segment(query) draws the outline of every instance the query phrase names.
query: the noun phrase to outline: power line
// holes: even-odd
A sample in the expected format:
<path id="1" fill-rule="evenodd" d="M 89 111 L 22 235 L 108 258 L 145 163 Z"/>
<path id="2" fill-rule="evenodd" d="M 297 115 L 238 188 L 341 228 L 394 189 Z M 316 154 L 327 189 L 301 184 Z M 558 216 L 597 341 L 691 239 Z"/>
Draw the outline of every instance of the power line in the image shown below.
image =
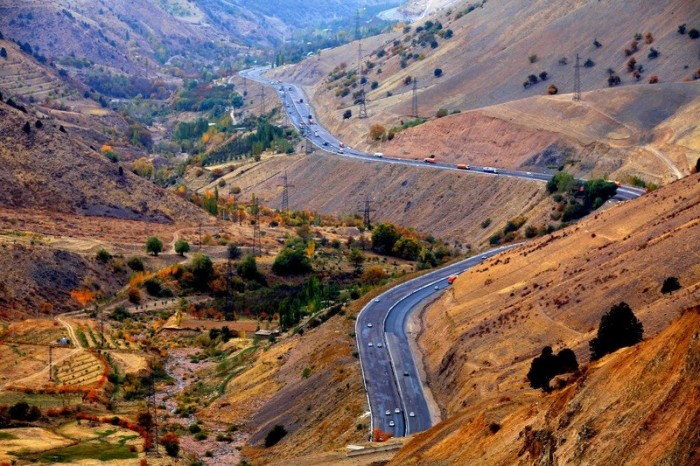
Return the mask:
<path id="1" fill-rule="evenodd" d="M 573 101 L 581 101 L 581 89 L 580 66 L 580 59 L 578 54 L 576 54 L 576 61 L 574 67 L 574 84 Z"/>
<path id="2" fill-rule="evenodd" d="M 153 441 L 153 449 L 150 451 L 151 455 L 158 457 L 160 456 L 158 449 L 159 437 L 158 433 L 157 408 L 156 398 L 155 379 L 151 374 L 147 400 L 148 412 L 151 418 L 151 422 L 149 432 Z"/>
<path id="3" fill-rule="evenodd" d="M 359 107 L 358 118 L 367 118 L 366 98 L 365 87 L 365 80 L 362 62 L 363 58 L 362 43 L 362 39 L 360 25 L 360 11 L 358 7 L 356 18 L 356 38 L 358 42 L 358 75 L 360 82 L 360 89 L 357 101 Z"/>
<path id="4" fill-rule="evenodd" d="M 262 251 L 261 242 L 260 219 L 260 210 L 259 203 L 257 197 L 253 194 L 252 205 L 252 213 L 254 217 L 253 230 L 253 256 L 261 255 L 261 249 Z"/>

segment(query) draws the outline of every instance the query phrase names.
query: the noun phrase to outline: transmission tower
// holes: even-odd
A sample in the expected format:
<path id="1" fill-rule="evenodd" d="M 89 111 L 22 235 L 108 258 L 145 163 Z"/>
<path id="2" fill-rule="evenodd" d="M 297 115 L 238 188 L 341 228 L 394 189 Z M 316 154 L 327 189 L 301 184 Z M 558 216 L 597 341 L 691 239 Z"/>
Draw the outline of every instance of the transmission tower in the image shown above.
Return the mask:
<path id="1" fill-rule="evenodd" d="M 260 219 L 260 210 L 259 205 L 258 198 L 253 195 L 252 204 L 252 213 L 254 217 L 253 232 L 253 256 L 261 255 L 261 242 Z"/>
<path id="2" fill-rule="evenodd" d="M 260 113 L 262 117 L 265 113 L 266 109 L 265 102 L 265 87 L 262 83 L 261 86 L 261 94 L 260 109 Z"/>
<path id="3" fill-rule="evenodd" d="M 366 230 L 371 230 L 371 213 L 377 210 L 372 208 L 372 203 L 373 201 L 369 195 L 367 195 L 363 203 L 363 222 Z"/>
<path id="4" fill-rule="evenodd" d="M 289 188 L 295 186 L 288 183 L 288 178 L 286 170 L 282 177 L 283 183 L 281 186 L 283 187 L 281 207 L 281 210 L 285 212 L 289 210 Z"/>
<path id="5" fill-rule="evenodd" d="M 155 383 L 155 379 L 153 375 L 151 375 L 148 390 L 147 402 L 148 412 L 151 418 L 151 424 L 149 429 L 149 433 L 153 441 L 153 449 L 146 453 L 158 457 L 160 456 L 158 449 L 159 438 L 158 434 L 157 407 Z"/>
<path id="6" fill-rule="evenodd" d="M 573 101 L 581 101 L 581 89 L 580 66 L 580 59 L 578 54 L 576 54 L 576 59 L 574 67 L 574 84 Z"/>
<path id="7" fill-rule="evenodd" d="M 52 353 L 53 349 L 53 345 L 49 343 L 49 366 L 48 364 L 49 370 L 49 381 L 52 382 L 53 380 L 53 355 Z"/>
<path id="8" fill-rule="evenodd" d="M 360 24 L 360 11 L 358 7 L 356 18 L 356 39 L 358 43 L 358 75 L 360 82 L 360 94 L 357 101 L 359 107 L 358 118 L 367 118 L 366 98 L 364 73 L 362 63 L 363 58 L 362 43 Z"/>
<path id="9" fill-rule="evenodd" d="M 418 112 L 418 105 L 417 84 L 417 79 L 413 78 L 412 97 L 412 108 L 411 113 L 414 119 L 419 117 Z"/>

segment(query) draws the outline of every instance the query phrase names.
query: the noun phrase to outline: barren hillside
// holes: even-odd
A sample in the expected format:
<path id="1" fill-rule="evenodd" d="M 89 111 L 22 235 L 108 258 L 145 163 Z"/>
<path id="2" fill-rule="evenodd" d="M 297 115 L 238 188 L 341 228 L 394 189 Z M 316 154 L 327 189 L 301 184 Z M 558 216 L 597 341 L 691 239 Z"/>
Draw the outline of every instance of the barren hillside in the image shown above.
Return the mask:
<path id="1" fill-rule="evenodd" d="M 647 339 L 667 326 L 681 310 L 700 301 L 700 271 L 697 251 L 692 238 L 700 237 L 700 175 L 693 175 L 654 192 L 583 220 L 575 225 L 500 255 L 460 276 L 451 290 L 425 312 L 422 318 L 424 329 L 419 339 L 432 389 L 445 414 L 451 415 L 496 393 L 506 396 L 528 389 L 523 381 L 531 360 L 545 346 L 573 348 L 581 362 L 588 361 L 588 341 L 593 337 L 601 316 L 614 304 L 625 300 L 644 324 Z M 672 294 L 661 294 L 661 285 L 668 276 L 678 277 L 683 289 Z"/>
<path id="2" fill-rule="evenodd" d="M 546 396 L 529 390 L 506 395 L 494 393 L 461 411 L 432 429 L 415 437 L 390 463 L 396 465 L 417 464 L 442 465 L 459 464 L 518 465 L 587 464 L 601 465 L 618 464 L 656 464 L 693 465 L 698 463 L 700 443 L 700 410 L 697 402 L 700 392 L 698 381 L 700 365 L 700 309 L 696 306 L 687 311 L 660 334 L 632 348 L 626 348 L 593 363 L 570 386 Z"/>
<path id="3" fill-rule="evenodd" d="M 508 220 L 522 214 L 528 217 L 530 225 L 546 224 L 551 204 L 545 193 L 544 184 L 531 181 L 433 169 L 426 167 L 411 167 L 363 162 L 330 155 L 318 156 L 276 156 L 257 164 L 246 165 L 225 176 L 228 186 L 240 187 L 244 199 L 254 194 L 270 207 L 278 208 L 282 194 L 281 177 L 286 170 L 290 184 L 294 185 L 289 192 L 290 208 L 305 209 L 332 214 L 360 214 L 365 199 L 369 196 L 372 200 L 374 222 L 390 221 L 473 248 L 481 247 L 496 229 L 502 228 Z M 480 224 L 488 218 L 492 220 L 485 229 Z"/>
<path id="4" fill-rule="evenodd" d="M 448 123 L 439 124 L 435 138 L 435 126 L 404 131 L 385 148 L 387 153 L 417 152 L 417 147 L 435 147 L 440 153 L 460 153 L 496 164 L 495 150 L 524 160 L 535 155 L 534 147 L 504 147 L 499 138 L 517 139 L 523 127 L 558 134 L 563 145 L 572 144 L 574 154 L 582 160 L 581 171 L 645 175 L 649 182 L 668 181 L 688 173 L 687 160 L 697 156 L 697 144 L 675 143 L 674 137 L 689 132 L 696 141 L 694 125 L 674 120 L 675 113 L 685 114 L 698 94 L 696 83 L 658 88 L 648 83 L 652 75 L 662 83 L 678 83 L 691 78 L 700 66 L 699 43 L 676 30 L 684 22 L 688 29 L 700 26 L 700 10 L 689 0 L 676 0 L 662 3 L 646 0 L 633 8 L 623 1 L 599 2 L 584 0 L 526 2 L 519 0 L 488 2 L 466 13 L 466 5 L 454 5 L 412 25 L 409 32 L 380 36 L 364 44 L 368 86 L 368 119 L 342 119 L 343 111 L 353 109 L 354 93 L 359 89 L 353 73 L 356 69 L 356 44 L 333 50 L 276 73 L 305 85 L 317 108 L 320 121 L 348 142 L 370 150 L 382 150 L 367 139 L 369 126 L 379 122 L 389 129 L 411 119 L 412 80 L 417 79 L 419 116 L 434 117 L 440 107 L 450 112 L 485 108 L 483 114 L 501 120 L 498 130 L 487 130 L 493 121 L 480 114 L 467 116 L 450 131 L 443 131 Z M 580 54 L 582 64 L 590 57 L 593 66 L 580 68 L 584 97 L 581 104 L 570 104 L 576 52 Z M 621 85 L 605 92 L 585 92 L 608 87 L 609 70 L 621 78 Z M 627 62 L 632 57 L 642 69 L 638 80 L 628 71 Z M 488 127 L 485 133 L 475 130 L 465 139 L 463 125 L 473 123 L 478 128 Z M 433 135 L 430 144 L 418 145 L 426 136 L 409 136 L 420 131 Z M 561 96 L 546 98 L 548 85 L 556 85 Z M 522 86 L 530 74 L 536 76 L 538 84 Z M 637 51 L 625 54 L 638 33 Z M 537 145 L 546 148 L 550 133 Z M 538 78 L 542 71 L 547 72 L 546 82 Z M 660 54 L 654 58 L 649 57 L 652 48 Z M 590 147 L 592 142 L 601 142 L 601 147 Z"/>
<path id="5" fill-rule="evenodd" d="M 0 102 L 0 136 L 5 142 L 0 148 L 0 159 L 2 163 L 0 201 L 5 208 L 49 210 L 53 212 L 76 213 L 88 216 L 101 216 L 163 223 L 194 222 L 208 218 L 201 210 L 174 195 L 131 173 L 124 167 L 121 175 L 119 165 L 112 163 L 76 138 L 68 131 L 51 119 L 38 119 Z"/>

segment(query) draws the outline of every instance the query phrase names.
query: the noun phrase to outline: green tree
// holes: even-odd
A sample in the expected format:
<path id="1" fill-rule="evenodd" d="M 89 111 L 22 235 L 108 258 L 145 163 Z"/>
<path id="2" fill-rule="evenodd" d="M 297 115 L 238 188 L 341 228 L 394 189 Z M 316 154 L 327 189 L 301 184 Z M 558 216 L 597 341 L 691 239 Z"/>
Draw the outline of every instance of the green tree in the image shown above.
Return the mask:
<path id="1" fill-rule="evenodd" d="M 600 325 L 596 337 L 590 341 L 589 345 L 591 354 L 591 360 L 596 360 L 623 347 L 631 346 L 642 341 L 643 335 L 643 325 L 634 314 L 628 304 L 624 302 L 612 306 L 610 310 L 601 319 Z"/>
<path id="2" fill-rule="evenodd" d="M 195 287 L 201 290 L 207 290 L 209 282 L 213 277 L 215 272 L 214 271 L 213 263 L 209 257 L 200 253 L 196 253 L 189 264 L 189 271 L 193 274 Z"/>
<path id="3" fill-rule="evenodd" d="M 391 254 L 394 246 L 401 236 L 396 227 L 391 224 L 377 224 L 372 232 L 372 249 L 373 249 L 381 254 L 387 255 Z"/>
<path id="4" fill-rule="evenodd" d="M 136 257 L 131 257 L 127 262 L 127 264 L 132 270 L 137 271 L 142 271 L 144 270 L 144 266 L 143 262 L 140 258 Z"/>
<path id="5" fill-rule="evenodd" d="M 352 116 L 352 111 L 349 109 L 348 109 L 344 111 L 343 115 L 343 119 L 350 119 Z"/>
<path id="6" fill-rule="evenodd" d="M 436 117 L 439 118 L 440 118 L 444 117 L 448 115 L 448 110 L 444 108 L 440 108 L 436 113 Z"/>
<path id="7" fill-rule="evenodd" d="M 259 277 L 259 273 L 256 262 L 255 257 L 251 255 L 247 255 L 237 266 L 237 272 L 240 277 L 245 279 L 252 280 L 257 280 Z"/>
<path id="8" fill-rule="evenodd" d="M 227 258 L 231 260 L 235 260 L 241 257 L 241 251 L 239 247 L 236 243 L 229 243 L 227 247 Z"/>
<path id="9" fill-rule="evenodd" d="M 7 59 L 7 52 L 5 48 L 3 47 L 4 48 L 0 48 L 0 57 Z"/>
<path id="10" fill-rule="evenodd" d="M 190 246 L 188 242 L 182 239 L 181 239 L 177 241 L 176 242 L 174 246 L 175 252 L 181 256 L 184 256 L 184 254 L 190 251 Z"/>
<path id="11" fill-rule="evenodd" d="M 436 68 L 434 71 L 434 76 L 438 78 L 442 76 L 443 72 L 444 71 L 440 68 Z"/>
<path id="12" fill-rule="evenodd" d="M 348 260 L 353 266 L 357 275 L 362 274 L 363 264 L 365 258 L 361 251 L 357 248 L 352 248 L 348 256 Z"/>
<path id="13" fill-rule="evenodd" d="M 158 256 L 159 253 L 162 252 L 163 244 L 161 240 L 154 236 L 152 236 L 147 239 L 146 244 L 146 251 L 154 256 Z"/>
<path id="14" fill-rule="evenodd" d="M 547 190 L 551 193 L 558 192 L 566 193 L 570 191 L 573 187 L 575 183 L 574 176 L 566 172 L 562 171 L 557 173 L 548 181 L 547 186 Z"/>
<path id="15" fill-rule="evenodd" d="M 276 257 L 271 270 L 278 275 L 298 275 L 308 273 L 312 271 L 311 263 L 305 251 L 302 247 L 291 247 L 287 246 L 281 250 Z"/>

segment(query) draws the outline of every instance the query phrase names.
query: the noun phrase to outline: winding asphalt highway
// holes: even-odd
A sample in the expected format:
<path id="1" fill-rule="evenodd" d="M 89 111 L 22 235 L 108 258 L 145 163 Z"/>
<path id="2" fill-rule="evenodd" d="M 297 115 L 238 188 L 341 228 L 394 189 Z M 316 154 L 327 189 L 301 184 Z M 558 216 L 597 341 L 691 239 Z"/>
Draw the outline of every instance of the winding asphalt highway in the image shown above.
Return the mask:
<path id="1" fill-rule="evenodd" d="M 367 304 L 358 314 L 355 330 L 364 383 L 371 413 L 371 428 L 390 433 L 397 437 L 408 435 L 428 429 L 432 426 L 431 414 L 424 392 L 425 381 L 421 381 L 410 347 L 406 326 L 411 313 L 420 308 L 421 303 L 438 295 L 449 287 L 448 278 L 464 271 L 501 252 L 519 245 L 513 244 L 500 247 L 449 265 L 393 287 Z M 431 163 L 397 158 L 381 157 L 346 147 L 324 128 L 315 124 L 315 116 L 303 91 L 295 85 L 272 80 L 261 75 L 270 67 L 260 67 L 239 72 L 241 76 L 275 88 L 294 127 L 321 149 L 339 156 L 383 163 L 410 165 L 428 169 L 461 170 L 457 165 L 439 162 Z M 549 174 L 471 166 L 468 171 L 487 175 L 524 178 L 540 182 L 547 182 L 553 176 Z M 619 186 L 615 198 L 622 201 L 638 197 L 645 191 L 627 186 Z"/>

